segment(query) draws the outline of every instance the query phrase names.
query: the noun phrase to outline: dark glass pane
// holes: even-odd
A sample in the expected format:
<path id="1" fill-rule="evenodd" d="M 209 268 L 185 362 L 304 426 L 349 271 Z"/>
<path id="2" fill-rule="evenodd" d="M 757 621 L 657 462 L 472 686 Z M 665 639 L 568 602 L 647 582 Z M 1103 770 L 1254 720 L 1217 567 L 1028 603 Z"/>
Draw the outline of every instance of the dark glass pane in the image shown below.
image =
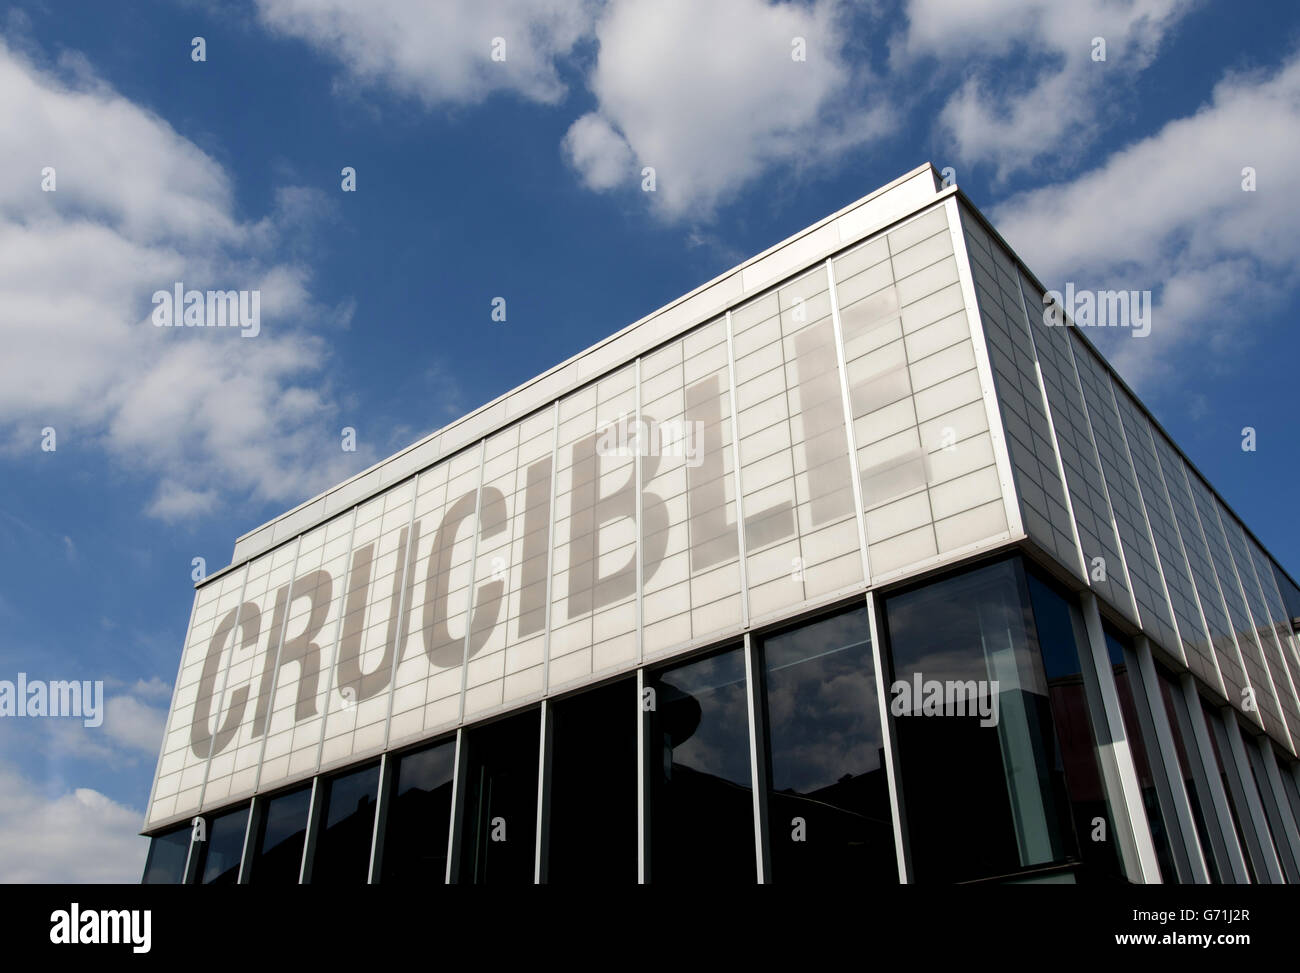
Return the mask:
<path id="1" fill-rule="evenodd" d="M 1219 736 L 1225 732 L 1218 720 L 1217 714 L 1202 700 L 1202 712 L 1208 728 L 1212 750 L 1226 797 L 1231 819 L 1238 844 L 1244 858 L 1251 883 L 1258 881 L 1253 858 L 1252 849 L 1243 830 L 1233 781 L 1229 778 L 1220 748 Z"/>
<path id="2" fill-rule="evenodd" d="M 1208 828 L 1203 808 L 1207 806 L 1214 807 L 1208 795 L 1203 793 L 1196 783 L 1196 779 L 1191 762 L 1191 748 L 1195 742 L 1188 724 L 1180 688 L 1175 684 L 1173 676 L 1162 669 L 1158 669 L 1158 680 L 1180 768 L 1192 813 L 1199 843 L 1211 882 L 1221 883 L 1220 859 L 1213 834 Z"/>
<path id="3" fill-rule="evenodd" d="M 464 776 L 466 796 L 460 875 L 461 882 L 484 884 L 531 884 L 534 879 L 539 737 L 539 710 L 533 711 L 466 732 L 465 739 L 467 761 Z"/>
<path id="4" fill-rule="evenodd" d="M 249 809 L 245 807 L 215 817 L 209 822 L 201 869 L 200 882 L 204 884 L 235 884 L 238 880 L 240 864 L 246 833 Z"/>
<path id="5" fill-rule="evenodd" d="M 258 884 L 295 884 L 299 882 L 303 847 L 311 798 L 311 787 L 305 787 L 270 799 L 263 812 L 249 881 Z"/>
<path id="6" fill-rule="evenodd" d="M 550 709 L 552 754 L 547 871 L 547 883 L 633 884 L 637 882 L 637 723 L 638 711 L 635 680 L 627 680 L 556 702 Z"/>
<path id="7" fill-rule="evenodd" d="M 773 882 L 849 881 L 898 884 L 898 873 L 867 609 L 863 608 L 765 639 L 763 648 L 770 761 L 769 820 Z"/>
<path id="8" fill-rule="evenodd" d="M 1098 757 L 1083 678 L 1080 647 L 1087 636 L 1067 601 L 1031 572 L 1027 577 L 1037 636 L 1049 688 L 1052 715 L 1074 824 L 1075 842 L 1086 867 L 1080 879 L 1125 880 L 1115 841 L 1114 825 Z M 1104 821 L 1104 832 L 1097 832 L 1096 819 Z"/>
<path id="9" fill-rule="evenodd" d="M 1278 766 L 1284 792 L 1293 815 L 1293 820 L 1300 826 L 1300 784 L 1297 780 L 1296 771 L 1296 764 L 1293 758 L 1274 744 L 1274 753 Z"/>
<path id="10" fill-rule="evenodd" d="M 899 775 L 915 877 L 918 882 L 952 882 L 1009 875 L 1023 869 L 1064 862 L 1073 853 L 1069 815 L 1052 728 L 1048 689 L 1040 656 L 1032 639 L 1033 626 L 1020 563 L 1006 560 L 887 598 L 884 605 L 891 660 L 890 708 L 899 754 Z"/>
<path id="11" fill-rule="evenodd" d="M 757 878 L 744 653 L 739 648 L 660 672 L 649 680 L 654 693 L 650 738 L 651 784 L 651 880 L 656 883 L 754 883 Z"/>
<path id="12" fill-rule="evenodd" d="M 1124 724 L 1162 877 L 1165 882 L 1172 883 L 1180 878 L 1173 855 L 1151 754 L 1158 753 L 1158 745 L 1153 735 L 1150 740 L 1150 747 L 1144 728 L 1149 724 L 1141 718 L 1146 709 L 1139 710 L 1139 702 L 1135 695 L 1134 680 L 1130 679 L 1126 649 L 1112 633 L 1106 632 L 1106 640 Z"/>
<path id="13" fill-rule="evenodd" d="M 379 783 L 379 765 L 375 765 L 320 783 L 326 789 L 323 798 L 321 824 L 311 871 L 311 883 L 316 884 L 365 884 L 368 879 L 375 810 Z"/>
<path id="14" fill-rule="evenodd" d="M 395 770 L 392 804 L 387 815 L 383 846 L 382 881 L 427 885 L 445 885 L 455 756 L 455 739 L 401 756 Z"/>
<path id="15" fill-rule="evenodd" d="M 1271 562 L 1274 574 L 1290 620 L 1300 619 L 1300 589 L 1275 562 Z"/>
<path id="16" fill-rule="evenodd" d="M 1288 880 L 1293 882 L 1300 879 L 1288 841 L 1282 816 L 1284 809 L 1279 806 L 1269 781 L 1265 760 L 1257 741 L 1251 736 L 1243 734 L 1245 747 L 1251 772 L 1251 779 L 1264 814 L 1267 832 L 1266 839 L 1271 843 L 1271 849 Z"/>
<path id="17" fill-rule="evenodd" d="M 183 882 L 192 829 L 189 824 L 168 832 L 152 837 L 141 884 L 179 884 Z"/>

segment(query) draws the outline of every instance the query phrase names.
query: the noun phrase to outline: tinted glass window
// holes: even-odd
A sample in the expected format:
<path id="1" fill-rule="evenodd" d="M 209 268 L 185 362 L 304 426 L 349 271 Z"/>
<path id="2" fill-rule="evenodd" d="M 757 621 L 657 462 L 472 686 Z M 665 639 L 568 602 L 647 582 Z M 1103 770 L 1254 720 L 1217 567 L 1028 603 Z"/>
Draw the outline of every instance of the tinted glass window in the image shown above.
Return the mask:
<path id="1" fill-rule="evenodd" d="M 1241 815 L 1245 808 L 1239 808 L 1237 782 L 1229 777 L 1220 748 L 1227 749 L 1224 731 L 1216 713 L 1202 700 L 1202 712 L 1208 728 L 1211 747 L 1226 797 L 1236 838 L 1244 858 L 1251 883 L 1258 881 L 1255 863 L 1256 854 L 1243 829 Z"/>
<path id="2" fill-rule="evenodd" d="M 303 847 L 311 798 L 311 787 L 305 787 L 270 799 L 261 815 L 256 851 L 251 866 L 250 882 L 260 884 L 295 884 L 299 883 Z"/>
<path id="3" fill-rule="evenodd" d="M 179 884 L 183 882 L 191 835 L 191 827 L 186 825 L 169 832 L 155 836 L 151 840 L 143 877 L 142 884 Z"/>
<path id="4" fill-rule="evenodd" d="M 379 783 L 379 765 L 373 766 L 322 782 L 325 792 L 322 799 L 321 822 L 311 874 L 312 884 L 364 884 L 368 879 L 375 810 Z"/>
<path id="5" fill-rule="evenodd" d="M 218 816 L 209 820 L 207 835 L 208 839 L 204 846 L 200 882 L 204 884 L 233 884 L 237 882 L 246 833 L 249 809 L 245 807 Z"/>
<path id="6" fill-rule="evenodd" d="M 548 850 L 545 876 L 548 883 L 635 884 L 637 880 L 637 721 L 639 717 L 635 680 L 627 680 L 556 702 L 550 707 L 551 733 L 551 770 Z"/>
<path id="7" fill-rule="evenodd" d="M 1198 785 L 1192 762 L 1195 755 L 1195 740 L 1181 693 L 1173 675 L 1162 669 L 1157 669 L 1161 693 L 1170 727 L 1202 854 L 1211 882 L 1222 882 L 1220 865 L 1224 864 L 1223 851 L 1215 839 L 1215 833 L 1209 830 L 1203 808 L 1214 806 L 1209 796 Z"/>
<path id="8" fill-rule="evenodd" d="M 1107 647 L 1121 709 L 1125 731 L 1131 751 L 1156 854 L 1164 882 L 1174 882 L 1180 877 L 1187 882 L 1191 876 L 1180 876 L 1174 861 L 1161 797 L 1162 791 L 1155 776 L 1152 754 L 1158 754 L 1159 750 L 1149 719 L 1145 699 L 1139 700 L 1135 693 L 1136 676 L 1131 679 L 1129 669 L 1129 650 L 1113 633 L 1106 631 Z"/>
<path id="9" fill-rule="evenodd" d="M 768 797 L 772 882 L 846 881 L 898 883 L 898 873 L 867 609 L 860 609 L 765 639 L 763 649 L 770 769 Z"/>
<path id="10" fill-rule="evenodd" d="M 1268 832 L 1267 839 L 1271 844 L 1271 849 L 1290 882 L 1294 882 L 1300 878 L 1293 852 L 1286 838 L 1286 826 L 1282 814 L 1289 814 L 1289 809 L 1278 803 L 1270 782 L 1264 755 L 1260 748 L 1260 741 L 1243 733 L 1245 748 L 1251 770 L 1251 778 L 1265 816 L 1265 821 Z"/>
<path id="11" fill-rule="evenodd" d="M 469 731 L 465 735 L 466 759 L 464 820 L 460 880 L 465 883 L 530 884 L 534 881 L 539 739 L 539 710 L 532 711 Z"/>
<path id="12" fill-rule="evenodd" d="M 387 816 L 383 846 L 382 881 L 434 885 L 445 884 L 455 755 L 455 739 L 399 757 L 395 770 L 392 802 Z"/>
<path id="13" fill-rule="evenodd" d="M 948 882 L 1005 876 L 1027 868 L 1063 862 L 1073 854 L 1069 813 L 1052 725 L 1047 683 L 1038 651 L 1020 562 L 1006 560 L 889 597 L 884 601 L 892 671 L 888 697 L 899 754 L 899 773 L 915 878 L 919 882 Z"/>
<path id="14" fill-rule="evenodd" d="M 1038 642 L 1048 683 L 1054 726 L 1075 828 L 1075 842 L 1087 867 L 1084 877 L 1123 881 L 1124 877 L 1114 837 L 1114 823 L 1101 771 L 1082 670 L 1081 652 L 1087 638 L 1081 619 L 1061 595 L 1031 572 L 1027 576 Z"/>
<path id="15" fill-rule="evenodd" d="M 744 652 L 739 648 L 659 672 L 648 681 L 654 692 L 650 724 L 651 800 L 651 880 L 656 883 L 754 883 L 757 878 Z"/>

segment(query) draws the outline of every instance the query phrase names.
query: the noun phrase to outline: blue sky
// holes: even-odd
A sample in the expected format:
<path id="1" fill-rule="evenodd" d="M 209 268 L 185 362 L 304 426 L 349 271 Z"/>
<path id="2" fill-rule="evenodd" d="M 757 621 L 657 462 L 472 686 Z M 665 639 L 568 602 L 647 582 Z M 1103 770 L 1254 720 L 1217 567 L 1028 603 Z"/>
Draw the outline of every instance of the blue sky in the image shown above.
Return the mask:
<path id="1" fill-rule="evenodd" d="M 0 675 L 104 680 L 109 700 L 105 725 L 7 719 L 0 727 L 0 878 L 137 881 L 144 857 L 139 829 L 192 599 L 191 558 L 224 567 L 236 536 L 502 393 L 926 160 L 947 167 L 1046 285 L 1152 290 L 1156 306 L 1148 339 L 1103 332 L 1095 339 L 1196 464 L 1292 575 L 1300 572 L 1300 529 L 1292 507 L 1299 464 L 1293 432 L 1300 199 L 1289 185 L 1300 166 L 1300 12 L 1290 3 L 1005 0 L 773 3 L 762 0 L 347 2 L 343 0 L 126 0 L 121 3 L 19 3 L 0 10 Z M 150 294 L 175 282 L 262 290 L 262 335 L 150 328 Z M 341 427 L 357 429 L 357 452 L 339 449 Z M 641 166 L 656 167 L 656 193 L 641 191 Z M 340 191 L 342 167 L 356 167 L 357 192 Z M 57 191 L 40 192 L 43 167 L 56 168 Z M 1257 451 L 1241 450 L 1242 427 L 1257 429 Z M 807 39 L 807 61 L 789 57 L 794 36 Z M 1241 191 L 1241 169 L 1256 169 L 1257 191 Z M 493 37 L 506 38 L 505 62 L 489 58 Z M 489 318 L 496 296 L 507 299 L 507 321 Z M 44 427 L 56 429 L 57 450 L 40 449 Z M 191 59 L 194 36 L 206 40 L 206 62 Z M 1106 61 L 1092 60 L 1095 36 L 1106 38 Z"/>

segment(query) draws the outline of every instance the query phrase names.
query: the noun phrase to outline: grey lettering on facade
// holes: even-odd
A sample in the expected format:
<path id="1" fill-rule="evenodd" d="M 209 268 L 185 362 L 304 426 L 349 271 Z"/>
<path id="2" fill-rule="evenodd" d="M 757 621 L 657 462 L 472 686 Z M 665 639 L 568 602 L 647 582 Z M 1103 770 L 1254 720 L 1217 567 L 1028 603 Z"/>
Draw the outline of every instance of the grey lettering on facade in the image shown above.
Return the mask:
<path id="1" fill-rule="evenodd" d="M 466 660 L 475 656 L 487 642 L 499 620 L 505 588 L 504 580 L 497 578 L 480 586 L 474 594 L 474 604 L 467 624 L 469 633 Z M 509 520 L 505 498 L 501 491 L 493 487 L 483 487 L 479 523 L 479 540 L 485 540 L 497 536 L 508 529 Z"/>
<path id="2" fill-rule="evenodd" d="M 552 462 L 550 457 L 529 465 L 526 472 L 525 508 L 524 512 L 520 602 L 517 635 L 520 639 L 544 630 L 546 615 L 546 584 L 548 569 Z"/>
<path id="3" fill-rule="evenodd" d="M 451 636 L 448 625 L 449 579 L 456 536 L 462 523 L 473 516 L 479 500 L 479 491 L 466 491 L 446 512 L 437 530 L 426 571 L 425 599 L 422 613 L 424 646 L 428 659 L 435 666 L 446 668 L 461 664 L 466 659 L 465 638 Z M 504 583 L 493 581 L 479 587 L 469 621 L 470 633 L 468 657 L 472 657 L 486 642 L 492 627 L 476 622 L 479 611 L 484 612 L 483 619 L 499 617 Z M 481 491 L 483 515 L 492 525 L 479 528 L 479 539 L 492 537 L 506 529 L 507 521 L 498 511 L 505 510 L 505 499 L 499 489 L 484 486 Z"/>
<path id="4" fill-rule="evenodd" d="M 210 641 L 200 677 L 197 702 L 191 724 L 191 747 L 196 757 L 203 758 L 221 751 L 234 737 L 242 720 L 248 696 L 248 687 L 241 687 L 234 693 L 226 719 L 214 736 L 210 726 L 211 707 L 220 660 L 227 640 L 233 635 L 237 622 L 243 636 L 242 648 L 255 649 L 260 633 L 261 611 L 255 603 L 246 602 L 224 616 Z"/>
<path id="5" fill-rule="evenodd" d="M 804 330 L 795 337 L 796 377 L 805 435 L 804 442 L 811 499 L 810 508 L 812 525 L 818 525 L 854 514 L 852 478 L 844 420 L 843 403 L 833 328 L 829 318 Z"/>
<path id="6" fill-rule="evenodd" d="M 354 702 L 361 702 L 382 693 L 390 683 L 401 618 L 401 595 L 406 576 L 410 534 L 407 528 L 402 528 L 399 536 L 396 567 L 393 575 L 389 606 L 389 614 L 382 657 L 374 669 L 366 673 L 361 667 L 361 645 L 367 614 L 367 605 L 373 560 L 376 543 L 371 543 L 353 552 L 346 607 L 346 616 L 340 643 L 338 663 L 339 676 L 337 681 L 340 689 L 352 689 Z"/>
<path id="7" fill-rule="evenodd" d="M 314 641 L 324 624 L 329 612 L 333 590 L 332 576 L 324 571 L 314 571 L 293 580 L 292 585 L 282 586 L 277 592 L 271 629 L 271 641 L 266 650 L 252 732 L 252 737 L 258 737 L 265 731 L 275 687 L 279 684 L 280 675 L 287 664 L 296 663 L 299 667 L 298 688 L 294 716 L 295 722 L 316 715 L 316 701 L 320 672 L 320 648 Z M 299 635 L 283 642 L 277 653 L 274 640 L 283 636 L 285 615 L 292 603 L 302 597 L 311 597 L 311 607 L 304 631 Z"/>
<path id="8" fill-rule="evenodd" d="M 703 432 L 703 463 L 687 469 L 691 570 L 695 573 L 738 556 L 738 542 L 734 520 L 729 521 L 726 510 L 724 453 L 722 443 L 722 424 L 721 385 L 718 375 L 713 375 L 686 388 L 686 414 L 688 422 L 698 422 Z M 747 544 L 757 548 L 791 535 L 795 530 L 794 509 L 790 501 L 783 501 L 765 510 L 746 516 L 745 525 Z"/>
<path id="9" fill-rule="evenodd" d="M 627 562 L 608 576 L 599 577 L 600 526 L 622 519 L 636 521 L 636 464 L 628 464 L 628 479 L 609 496 L 600 496 L 602 457 L 597 448 L 599 435 L 591 435 L 574 444 L 572 504 L 567 606 L 567 618 L 573 619 L 632 595 L 636 589 L 636 545 L 632 545 Z M 642 490 L 642 535 L 647 541 L 643 548 L 643 577 L 649 579 L 659 567 L 666 549 L 668 520 L 666 507 L 659 495 Z M 661 459 L 657 455 L 642 456 L 642 479 L 652 479 Z"/>

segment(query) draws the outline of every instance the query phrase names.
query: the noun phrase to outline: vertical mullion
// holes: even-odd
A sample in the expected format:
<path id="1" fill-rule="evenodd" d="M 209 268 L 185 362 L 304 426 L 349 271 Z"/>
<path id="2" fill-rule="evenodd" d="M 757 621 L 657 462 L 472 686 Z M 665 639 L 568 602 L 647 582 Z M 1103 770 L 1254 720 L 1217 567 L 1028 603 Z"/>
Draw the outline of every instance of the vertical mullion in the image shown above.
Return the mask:
<path id="1" fill-rule="evenodd" d="M 956 197 L 950 197 L 944 205 L 963 299 L 964 309 L 989 430 L 990 440 L 999 477 L 1003 505 L 1009 532 L 1013 537 L 1025 536 L 1024 526 L 1017 493 L 1007 434 L 1004 427 L 987 337 L 980 311 L 959 203 Z"/>
<path id="2" fill-rule="evenodd" d="M 877 691 L 877 701 L 889 795 L 898 871 L 900 883 L 907 884 L 911 881 L 910 863 L 908 859 L 905 817 L 900 789 L 898 785 L 896 765 L 898 757 L 896 743 L 893 738 L 884 673 L 883 658 L 884 646 L 880 637 L 880 627 L 877 617 L 877 595 L 873 592 L 868 592 L 865 598 L 868 610 L 868 618 Z"/>
<path id="3" fill-rule="evenodd" d="M 199 856 L 198 847 L 202 842 L 197 841 L 195 835 L 194 821 L 198 820 L 202 815 L 200 814 L 191 819 L 190 830 L 190 839 L 187 849 L 187 855 L 182 875 L 181 884 L 197 884 L 197 864 Z M 205 819 L 205 842 L 206 840 L 206 823 Z"/>
<path id="4" fill-rule="evenodd" d="M 541 704 L 539 735 L 537 803 L 534 874 L 534 884 L 545 884 L 547 879 L 551 777 L 551 757 L 553 717 L 549 700 L 544 699 Z"/>
<path id="5" fill-rule="evenodd" d="M 466 600 L 465 633 L 463 647 L 461 683 L 459 703 L 459 724 L 464 723 L 469 648 L 472 631 L 472 623 L 475 604 L 475 587 L 478 547 L 481 519 L 483 483 L 487 436 L 480 441 L 480 451 L 475 513 L 472 525 L 470 570 Z"/>
<path id="6" fill-rule="evenodd" d="M 1108 653 L 1096 594 L 1089 589 L 1079 594 L 1088 647 L 1085 658 L 1080 659 L 1085 679 L 1085 706 L 1089 704 L 1088 682 L 1094 682 L 1100 697 L 1101 711 L 1091 715 L 1093 737 L 1101 766 L 1103 786 L 1106 790 L 1121 845 L 1121 861 L 1131 881 L 1160 884 L 1161 876 L 1134 762 L 1128 741 Z"/>
<path id="7" fill-rule="evenodd" d="M 747 559 L 739 442 L 740 436 L 737 403 L 736 373 L 731 311 L 725 313 L 729 390 L 735 499 L 735 512 L 737 529 L 739 578 L 743 628 L 748 629 L 750 622 L 749 596 L 747 574 Z M 725 504 L 725 475 L 724 471 L 724 500 Z"/>
<path id="8" fill-rule="evenodd" d="M 558 477 L 558 439 L 560 424 L 559 413 L 560 399 L 553 404 L 553 427 L 549 495 L 548 499 L 549 511 L 547 525 L 548 541 L 545 592 L 545 621 L 543 651 L 543 668 L 542 691 L 544 696 L 549 690 L 549 667 L 551 651 L 552 607 L 554 564 L 556 497 Z"/>
<path id="9" fill-rule="evenodd" d="M 460 849 L 463 826 L 464 784 L 462 778 L 465 770 L 464 763 L 464 727 L 456 729 L 455 750 L 451 802 L 451 812 L 449 816 L 448 847 L 445 885 L 456 884 L 459 880 Z"/>
<path id="10" fill-rule="evenodd" d="M 651 716 L 644 703 L 646 687 L 646 670 L 638 667 L 636 675 L 637 740 L 637 818 L 638 858 L 638 884 L 647 884 L 650 880 L 650 839 L 651 809 L 648 804 L 651 763 L 649 750 L 650 740 L 650 723 Z"/>
<path id="11" fill-rule="evenodd" d="M 300 870 L 299 884 L 310 884 L 320 829 L 320 819 L 327 783 L 323 784 L 321 776 L 317 775 L 313 779 Z"/>
<path id="12" fill-rule="evenodd" d="M 745 661 L 753 820 L 755 847 L 757 884 L 769 884 L 771 880 L 771 861 L 768 831 L 767 794 L 768 789 L 766 752 L 767 746 L 762 694 L 759 684 L 758 648 L 749 632 L 744 634 L 744 655 Z"/>
<path id="13" fill-rule="evenodd" d="M 395 770 L 395 762 L 389 753 L 383 753 L 381 757 L 379 773 L 379 785 L 373 825 L 367 884 L 379 884 L 384 850 L 384 841 L 392 796 L 392 787 Z"/>
<path id="14" fill-rule="evenodd" d="M 1134 675 L 1142 690 L 1154 728 L 1160 767 L 1170 791 L 1176 819 L 1174 824 L 1191 869 L 1191 877 L 1196 884 L 1208 884 L 1209 874 L 1191 808 L 1190 799 L 1183 776 L 1165 706 L 1149 642 L 1144 635 L 1134 639 L 1138 668 Z"/>
<path id="15" fill-rule="evenodd" d="M 252 838 L 255 828 L 256 817 L 261 811 L 261 804 L 266 803 L 255 794 L 250 801 L 249 811 L 241 853 L 239 870 L 237 875 L 236 884 L 247 884 L 251 874 L 250 861 Z"/>
<path id="16" fill-rule="evenodd" d="M 1199 693 L 1191 673 L 1184 673 L 1179 678 L 1183 702 L 1187 712 L 1193 739 L 1185 742 L 1194 748 L 1205 775 L 1206 789 L 1212 805 L 1202 810 L 1208 822 L 1217 828 L 1221 845 L 1227 859 L 1226 863 L 1236 883 L 1249 884 L 1250 880 L 1244 856 L 1248 851 L 1240 846 L 1234 829 L 1226 792 L 1224 788 Z"/>
<path id="17" fill-rule="evenodd" d="M 635 624 L 636 658 L 638 665 L 644 659 L 643 636 L 643 587 L 644 581 L 643 546 L 643 454 L 645 447 L 643 440 L 642 405 L 642 359 L 638 356 L 634 362 L 636 450 L 634 456 L 634 475 L 635 487 L 634 496 L 636 529 L 635 546 L 636 604 Z"/>
<path id="18" fill-rule="evenodd" d="M 1300 865 L 1300 830 L 1297 826 L 1295 811 L 1288 798 L 1273 748 L 1268 740 L 1265 738 L 1257 741 L 1266 773 L 1267 783 L 1280 820 L 1282 835 L 1274 834 L 1275 842 L 1287 841 L 1290 862 L 1294 865 Z"/>
<path id="19" fill-rule="evenodd" d="M 1241 825 L 1247 832 L 1252 854 L 1258 855 L 1262 869 L 1257 866 L 1257 878 L 1261 870 L 1272 884 L 1285 884 L 1285 878 L 1273 844 L 1271 831 L 1255 780 L 1253 771 L 1235 715 L 1230 709 L 1217 715 L 1224 728 L 1228 744 L 1227 752 L 1221 755 L 1235 766 L 1228 767 L 1230 784 L 1235 780 L 1243 801 Z"/>
<path id="20" fill-rule="evenodd" d="M 864 585 L 870 585 L 871 575 L 867 539 L 865 527 L 864 501 L 859 470 L 851 395 L 848 382 L 847 368 L 837 291 L 832 259 L 828 258 L 825 263 L 827 278 L 837 367 L 840 383 L 846 441 L 849 457 L 849 466 L 861 556 Z"/>

